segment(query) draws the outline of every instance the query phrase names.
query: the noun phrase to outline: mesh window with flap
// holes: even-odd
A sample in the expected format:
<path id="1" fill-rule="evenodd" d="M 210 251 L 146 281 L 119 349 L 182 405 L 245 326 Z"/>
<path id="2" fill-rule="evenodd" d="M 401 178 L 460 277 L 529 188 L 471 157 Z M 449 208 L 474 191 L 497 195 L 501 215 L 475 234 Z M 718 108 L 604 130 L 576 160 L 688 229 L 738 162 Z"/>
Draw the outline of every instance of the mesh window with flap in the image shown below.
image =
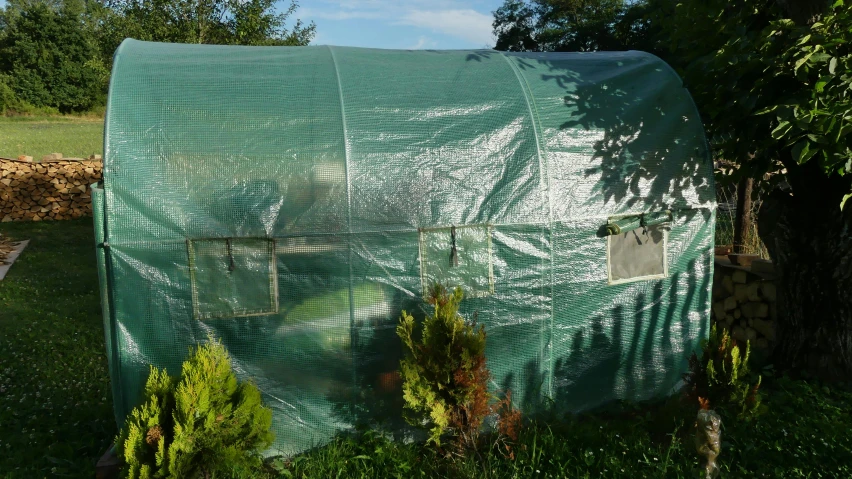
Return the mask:
<path id="1" fill-rule="evenodd" d="M 451 289 L 459 286 L 463 288 L 467 297 L 481 297 L 491 295 L 494 291 L 493 264 L 492 258 L 491 225 L 466 225 L 455 228 L 455 254 L 453 250 L 452 227 L 433 228 L 421 230 L 419 235 L 420 247 L 421 279 L 424 296 L 432 282 L 438 282 Z"/>
<path id="2" fill-rule="evenodd" d="M 613 283 L 642 279 L 660 278 L 666 276 L 666 225 L 662 224 L 636 228 L 609 236 L 609 281 Z"/>
<path id="3" fill-rule="evenodd" d="M 261 238 L 232 238 L 230 239 L 196 239 L 187 241 L 193 302 L 193 317 L 198 320 L 272 314 L 278 311 L 277 277 L 274 240 Z"/>

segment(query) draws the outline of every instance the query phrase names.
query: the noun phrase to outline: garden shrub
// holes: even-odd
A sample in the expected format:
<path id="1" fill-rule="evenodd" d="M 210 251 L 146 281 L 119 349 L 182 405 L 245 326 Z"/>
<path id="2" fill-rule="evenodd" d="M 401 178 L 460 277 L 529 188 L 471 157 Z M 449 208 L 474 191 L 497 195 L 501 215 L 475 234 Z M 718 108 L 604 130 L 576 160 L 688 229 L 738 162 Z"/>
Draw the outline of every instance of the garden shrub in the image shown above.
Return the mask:
<path id="1" fill-rule="evenodd" d="M 453 436 L 458 449 L 476 448 L 481 425 L 486 417 L 500 408 L 501 412 L 498 419 L 498 433 L 506 432 L 515 435 L 520 423 L 520 415 L 512 409 L 508 399 L 492 406 L 487 388 L 490 376 L 485 359 L 486 334 L 482 324 L 477 328 L 475 318 L 470 324 L 457 312 L 463 296 L 462 288 L 456 288 L 451 294 L 443 285 L 435 284 L 430 289 L 427 300 L 434 308 L 434 314 L 425 318 L 421 330 L 415 331 L 415 319 L 404 310 L 396 332 L 403 341 L 406 357 L 400 362 L 407 421 L 414 426 L 428 428 L 430 433 L 428 441 L 439 446 L 444 435 Z"/>
<path id="2" fill-rule="evenodd" d="M 253 477 L 262 466 L 262 459 L 259 452 L 271 445 L 274 436 L 270 431 L 272 411 L 262 405 L 260 391 L 250 382 L 239 383 L 231 368 L 230 359 L 223 345 L 211 337 L 208 343 L 194 349 L 182 367 L 180 378 L 170 377 L 166 371 L 152 367 L 145 388 L 145 402 L 131 412 L 116 441 L 118 457 L 125 462 L 125 477 L 132 478 Z"/>
<path id="3" fill-rule="evenodd" d="M 0 75 L 0 113 L 4 113 L 8 109 L 12 108 L 14 104 L 16 104 L 18 100 L 12 89 L 8 84 L 8 80 L 4 76 Z"/>
<path id="4" fill-rule="evenodd" d="M 747 340 L 744 356 L 735 339 L 730 336 L 728 330 L 723 328 L 718 329 L 715 324 L 711 328 L 710 337 L 701 341 L 702 356 L 700 360 L 694 352 L 689 360 L 689 372 L 684 375 L 686 386 L 686 395 L 689 400 L 703 409 L 713 408 L 732 413 L 742 419 L 748 419 L 754 416 L 760 411 L 761 399 L 759 391 L 762 377 L 758 375 L 755 381 L 749 369 L 749 363 L 751 348 Z"/>
<path id="5" fill-rule="evenodd" d="M 5 113 L 8 111 L 18 112 L 29 107 L 23 101 L 19 99 L 10 85 L 10 79 L 5 75 L 0 74 L 0 113 Z"/>
<path id="6" fill-rule="evenodd" d="M 519 439 L 519 435 L 522 425 L 522 415 L 520 411 L 514 408 L 511 398 L 512 392 L 508 389 L 504 398 L 497 402 L 494 407 L 497 413 L 497 422 L 496 424 L 497 432 L 495 445 L 497 446 L 499 452 L 511 459 L 515 459 L 515 454 L 513 448 Z"/>
<path id="7" fill-rule="evenodd" d="M 11 116 L 14 115 L 33 115 L 37 114 L 52 115 L 58 114 L 59 110 L 48 106 L 42 107 L 36 107 L 29 103 L 23 100 L 17 95 L 12 87 L 12 80 L 8 75 L 0 74 L 0 114 Z"/>

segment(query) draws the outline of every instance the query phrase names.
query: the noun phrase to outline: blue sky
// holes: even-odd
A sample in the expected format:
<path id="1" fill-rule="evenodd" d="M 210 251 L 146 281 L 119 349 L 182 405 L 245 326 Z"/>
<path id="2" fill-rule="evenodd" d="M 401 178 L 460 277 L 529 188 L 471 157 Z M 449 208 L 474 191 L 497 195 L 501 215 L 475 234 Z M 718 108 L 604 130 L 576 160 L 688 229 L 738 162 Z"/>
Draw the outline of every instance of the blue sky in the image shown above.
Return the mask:
<path id="1" fill-rule="evenodd" d="M 293 16 L 306 22 L 313 21 L 317 24 L 317 34 L 312 44 L 399 49 L 465 49 L 490 48 L 494 46 L 492 31 L 493 12 L 502 4 L 502 0 L 300 0 L 300 7 Z M 289 5 L 289 0 L 281 0 L 278 7 L 285 8 Z M 6 0 L 0 0 L 0 7 L 5 6 Z"/>
<path id="2" fill-rule="evenodd" d="M 399 49 L 466 49 L 489 48 L 495 46 L 492 31 L 493 12 L 502 4 L 502 0 L 302 0 L 294 16 L 306 22 L 313 21 L 317 24 L 317 34 L 312 44 Z"/>

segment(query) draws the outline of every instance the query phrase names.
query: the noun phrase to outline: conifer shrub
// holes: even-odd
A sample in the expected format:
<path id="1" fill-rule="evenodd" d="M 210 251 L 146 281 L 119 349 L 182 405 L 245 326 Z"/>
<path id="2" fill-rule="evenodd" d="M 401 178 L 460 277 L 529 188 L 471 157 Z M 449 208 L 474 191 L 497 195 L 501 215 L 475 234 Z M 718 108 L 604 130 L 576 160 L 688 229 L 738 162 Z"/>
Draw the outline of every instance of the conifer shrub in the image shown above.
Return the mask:
<path id="1" fill-rule="evenodd" d="M 747 340 L 744 355 L 735 339 L 730 336 L 728 330 L 723 328 L 717 329 L 715 324 L 711 328 L 710 337 L 701 341 L 702 356 L 700 360 L 694 352 L 689 360 L 689 372 L 684 375 L 686 397 L 690 403 L 697 405 L 702 409 L 719 409 L 733 414 L 742 419 L 749 419 L 757 415 L 761 408 L 761 399 L 759 390 L 762 378 L 758 375 L 754 378 L 749 369 L 750 345 Z"/>
<path id="2" fill-rule="evenodd" d="M 520 414 L 512 408 L 509 400 L 493 405 L 487 387 L 490 375 L 485 358 L 486 333 L 482 324 L 477 328 L 475 317 L 469 324 L 458 312 L 463 295 L 462 288 L 456 288 L 451 294 L 443 285 L 435 284 L 430 289 L 427 300 L 434 308 L 433 314 L 425 318 L 422 327 L 418 328 L 413 317 L 404 310 L 396 331 L 404 344 L 405 356 L 401 362 L 406 421 L 411 425 L 429 429 L 428 442 L 440 446 L 442 438 L 451 437 L 458 450 L 473 449 L 477 447 L 481 427 L 486 417 L 501 408 L 504 412 L 498 416 L 498 427 L 502 427 L 516 438 L 516 432 L 520 425 Z"/>
<path id="3" fill-rule="evenodd" d="M 122 475 L 131 479 L 172 478 L 254 477 L 263 465 L 260 452 L 270 446 L 274 437 L 270 431 L 272 411 L 262 405 L 260 391 L 250 382 L 239 383 L 231 368 L 230 358 L 224 346 L 211 337 L 208 343 L 191 350 L 189 358 L 183 363 L 181 377 L 170 377 L 166 371 L 152 367 L 144 390 L 145 402 L 130 413 L 116 441 L 117 454 L 125 465 Z"/>

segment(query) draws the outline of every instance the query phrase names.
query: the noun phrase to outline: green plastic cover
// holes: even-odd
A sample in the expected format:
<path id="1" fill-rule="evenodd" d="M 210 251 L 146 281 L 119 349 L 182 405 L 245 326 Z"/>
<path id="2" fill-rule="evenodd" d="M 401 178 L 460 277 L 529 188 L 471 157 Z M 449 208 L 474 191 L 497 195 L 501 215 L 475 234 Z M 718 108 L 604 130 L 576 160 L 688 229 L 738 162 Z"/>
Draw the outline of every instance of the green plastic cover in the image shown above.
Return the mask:
<path id="1" fill-rule="evenodd" d="M 227 346 L 239 377 L 255 381 L 274 413 L 275 453 L 295 454 L 365 422 L 403 437 L 412 437 L 400 417 L 402 402 L 398 368 L 402 348 L 394 330 L 402 309 L 424 316 L 423 289 L 433 280 L 466 289 L 462 313 L 485 325 L 493 394 L 512 389 L 515 402 L 526 413 L 581 411 L 615 399 L 638 400 L 669 395 L 677 385 L 689 358 L 709 329 L 715 201 L 712 168 L 698 112 L 677 75 L 657 57 L 641 52 L 587 53 L 505 53 L 494 51 L 402 51 L 337 47 L 252 47 L 161 44 L 126 40 L 115 55 L 106 119 L 103 187 L 93 190 L 105 327 L 117 422 L 139 403 L 150 363 L 177 375 L 191 345 L 202 343 L 210 332 Z M 617 254 L 610 255 L 606 225 L 642 213 L 667 220 L 652 229 L 660 239 L 629 245 L 625 230 Z M 646 275 L 635 256 L 655 260 Z"/>

